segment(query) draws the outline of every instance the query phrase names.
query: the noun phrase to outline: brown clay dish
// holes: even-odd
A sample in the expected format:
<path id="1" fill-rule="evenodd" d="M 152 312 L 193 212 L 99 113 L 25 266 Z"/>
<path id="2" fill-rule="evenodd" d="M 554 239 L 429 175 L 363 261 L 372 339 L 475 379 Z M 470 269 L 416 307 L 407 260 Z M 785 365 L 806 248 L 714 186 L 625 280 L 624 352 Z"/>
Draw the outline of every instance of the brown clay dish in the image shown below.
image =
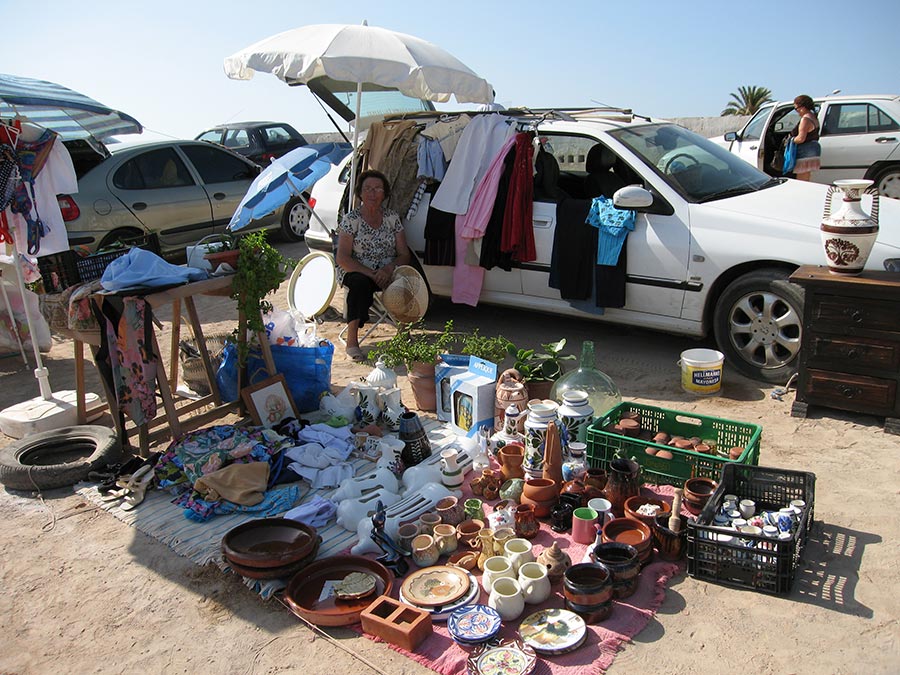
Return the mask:
<path id="1" fill-rule="evenodd" d="M 317 625 L 326 626 L 340 626 L 349 625 L 359 622 L 361 612 L 372 602 L 370 597 L 351 600 L 340 600 L 331 595 L 320 600 L 325 585 L 329 582 L 333 584 L 341 580 L 352 572 L 364 572 L 375 576 L 376 584 L 374 596 L 390 594 L 393 584 L 393 576 L 381 563 L 362 556 L 341 555 L 322 559 L 314 562 L 295 575 L 290 581 L 284 593 L 285 602 L 293 613 Z"/>
<path id="2" fill-rule="evenodd" d="M 671 505 L 661 500 L 653 498 L 638 495 L 627 498 L 624 504 L 624 509 L 625 517 L 641 521 L 650 527 L 654 525 L 656 517 L 638 513 L 639 508 L 645 504 L 651 504 L 660 507 L 658 514 L 663 514 L 667 515 L 671 513 Z"/>
<path id="3" fill-rule="evenodd" d="M 321 537 L 317 537 L 314 547 L 308 556 L 298 561 L 286 565 L 275 567 L 253 567 L 241 565 L 232 560 L 226 555 L 225 559 L 235 573 L 245 577 L 257 580 L 284 579 L 289 579 L 314 561 L 321 541 Z"/>
<path id="4" fill-rule="evenodd" d="M 610 520 L 603 527 L 601 533 L 601 542 L 615 542 L 628 544 L 637 549 L 642 565 L 649 561 L 653 553 L 653 542 L 650 527 L 641 521 L 630 518 L 623 517 Z"/>
<path id="5" fill-rule="evenodd" d="M 687 510 L 694 515 L 698 515 L 703 509 L 709 499 L 717 487 L 717 483 L 712 479 L 705 477 L 695 477 L 687 480 L 684 485 L 683 502 Z"/>
<path id="6" fill-rule="evenodd" d="M 222 552 L 230 561 L 246 567 L 260 568 L 285 566 L 306 558 L 317 544 L 317 534 L 316 529 L 300 522 L 282 518 L 264 518 L 246 522 L 230 530 L 222 539 Z"/>

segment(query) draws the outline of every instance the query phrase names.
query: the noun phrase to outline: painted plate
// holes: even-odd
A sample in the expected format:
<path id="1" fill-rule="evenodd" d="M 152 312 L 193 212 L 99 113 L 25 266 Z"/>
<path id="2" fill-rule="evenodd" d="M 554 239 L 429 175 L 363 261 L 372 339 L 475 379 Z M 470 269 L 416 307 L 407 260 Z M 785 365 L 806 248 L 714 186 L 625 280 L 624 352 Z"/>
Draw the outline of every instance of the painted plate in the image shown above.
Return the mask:
<path id="1" fill-rule="evenodd" d="M 469 675 L 526 675 L 532 671 L 536 663 L 536 656 L 533 649 L 518 640 L 507 640 L 495 645 L 486 645 L 476 650 L 469 658 L 467 662 Z"/>
<path id="2" fill-rule="evenodd" d="M 458 600 L 466 595 L 469 591 L 469 577 L 466 572 L 456 567 L 444 566 L 434 566 L 424 568 L 410 574 L 401 586 L 401 590 L 406 598 L 415 605 L 421 607 L 432 607 L 445 606 Z"/>
<path id="3" fill-rule="evenodd" d="M 477 643 L 484 642 L 494 637 L 499 631 L 501 627 L 501 618 L 497 611 L 487 605 L 477 604 L 464 606 L 452 612 L 447 625 L 448 631 L 455 640 L 465 643 Z"/>
<path id="4" fill-rule="evenodd" d="M 566 653 L 579 647 L 584 641 L 586 637 L 586 626 L 584 620 L 578 615 L 566 609 L 551 608 L 541 610 L 530 615 L 521 622 L 519 629 L 519 634 L 524 643 L 532 648 L 538 653 L 546 655 L 557 655 Z"/>
<path id="5" fill-rule="evenodd" d="M 481 587 L 472 574 L 468 574 L 469 582 L 469 592 L 464 596 L 455 602 L 444 606 L 430 607 L 422 607 L 421 609 L 429 612 L 433 622 L 447 621 L 453 612 L 463 606 L 472 604 L 477 602 L 480 597 Z M 416 606 L 405 597 L 401 588 L 399 595 L 400 602 Z"/>

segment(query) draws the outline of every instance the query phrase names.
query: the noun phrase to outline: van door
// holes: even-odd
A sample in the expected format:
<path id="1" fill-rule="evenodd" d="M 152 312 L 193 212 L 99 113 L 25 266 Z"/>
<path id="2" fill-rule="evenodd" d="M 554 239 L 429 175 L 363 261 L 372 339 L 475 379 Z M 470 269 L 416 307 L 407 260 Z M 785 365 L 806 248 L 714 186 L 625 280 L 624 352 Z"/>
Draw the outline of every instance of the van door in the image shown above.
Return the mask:
<path id="1" fill-rule="evenodd" d="M 763 171 L 764 151 L 764 145 L 763 141 L 765 132 L 774 108 L 773 104 L 761 107 L 740 132 L 730 149 L 732 153 L 737 155 L 752 165 Z"/>

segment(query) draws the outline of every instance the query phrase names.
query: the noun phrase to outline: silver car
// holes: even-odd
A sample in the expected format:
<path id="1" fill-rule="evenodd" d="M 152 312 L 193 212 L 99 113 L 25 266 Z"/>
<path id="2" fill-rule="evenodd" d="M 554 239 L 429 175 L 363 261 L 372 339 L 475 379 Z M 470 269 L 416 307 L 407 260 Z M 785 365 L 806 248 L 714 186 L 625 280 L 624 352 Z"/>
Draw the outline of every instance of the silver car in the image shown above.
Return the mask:
<path id="1" fill-rule="evenodd" d="M 203 142 L 177 140 L 110 148 L 109 156 L 88 154 L 96 151 L 70 147 L 78 176 L 79 191 L 75 195 L 58 195 L 71 246 L 82 245 L 94 252 L 119 240 L 157 234 L 162 254 L 182 253 L 186 247 L 209 235 L 223 232 L 254 178 L 259 174 L 260 167 L 236 153 Z M 291 239 L 299 238 L 284 215 L 283 208 L 253 223 L 249 229 L 277 229 L 292 234 Z"/>

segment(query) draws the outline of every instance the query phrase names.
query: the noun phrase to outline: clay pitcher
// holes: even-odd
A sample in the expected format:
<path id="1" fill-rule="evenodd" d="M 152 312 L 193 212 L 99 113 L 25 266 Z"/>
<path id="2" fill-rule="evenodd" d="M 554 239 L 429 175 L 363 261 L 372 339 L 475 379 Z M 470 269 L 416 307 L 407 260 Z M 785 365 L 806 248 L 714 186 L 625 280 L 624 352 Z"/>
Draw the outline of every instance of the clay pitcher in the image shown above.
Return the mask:
<path id="1" fill-rule="evenodd" d="M 604 497 L 612 503 L 612 510 L 617 517 L 624 517 L 624 503 L 628 498 L 640 494 L 640 466 L 636 461 L 625 458 L 616 458 L 609 463 L 608 479 L 604 492 Z"/>
<path id="2" fill-rule="evenodd" d="M 509 480 L 515 478 L 524 478 L 525 472 L 523 467 L 524 455 L 524 445 L 517 443 L 511 443 L 502 447 L 498 454 L 501 464 L 501 470 L 504 480 Z"/>
<path id="3" fill-rule="evenodd" d="M 562 463 L 562 446 L 558 428 L 556 422 L 550 422 L 547 427 L 544 452 L 542 478 L 554 480 L 557 487 L 557 495 L 559 490 L 563 484 Z"/>
<path id="4" fill-rule="evenodd" d="M 495 404 L 495 431 L 502 431 L 504 424 L 506 411 L 510 405 L 514 405 L 521 413 L 527 409 L 528 395 L 526 386 L 520 373 L 515 369 L 506 369 L 499 377 L 496 385 Z M 512 417 L 516 422 L 516 432 L 523 433 L 525 416 L 521 415 Z"/>

